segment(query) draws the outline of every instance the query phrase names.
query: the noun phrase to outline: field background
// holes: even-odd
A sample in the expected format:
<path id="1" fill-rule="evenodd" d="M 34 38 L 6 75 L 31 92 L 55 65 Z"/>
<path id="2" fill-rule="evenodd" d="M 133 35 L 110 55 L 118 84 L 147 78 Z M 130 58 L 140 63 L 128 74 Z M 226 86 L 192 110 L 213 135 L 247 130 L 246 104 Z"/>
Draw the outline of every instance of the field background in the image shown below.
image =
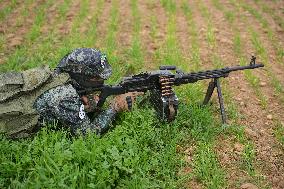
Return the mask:
<path id="1" fill-rule="evenodd" d="M 91 135 L 84 138 L 71 138 L 65 130 L 56 131 L 50 126 L 43 128 L 34 138 L 16 141 L 7 140 L 4 136 L 0 136 L 0 188 L 169 188 L 284 188 L 284 52 L 283 48 L 284 36 L 284 0 L 278 0 L 181 0 L 177 1 L 171 0 L 39 0 L 0 0 L 0 71 L 21 70 L 47 64 L 54 67 L 64 55 L 74 48 L 81 47 L 96 47 L 107 53 L 114 73 L 109 82 L 116 83 L 123 75 L 157 69 L 159 65 L 175 65 L 186 71 L 195 71 L 249 63 L 250 56 L 254 54 L 257 58 L 257 62 L 265 63 L 265 68 L 231 74 L 229 78 L 222 80 L 222 84 L 227 112 L 229 119 L 229 126 L 221 126 L 218 107 L 215 95 L 212 106 L 204 107 L 197 106 L 203 99 L 209 81 L 204 81 L 176 88 L 176 92 L 181 102 L 177 119 L 172 124 L 160 124 L 152 108 L 146 105 L 142 107 L 135 107 L 133 112 L 121 114 L 111 131 L 101 138 Z"/>

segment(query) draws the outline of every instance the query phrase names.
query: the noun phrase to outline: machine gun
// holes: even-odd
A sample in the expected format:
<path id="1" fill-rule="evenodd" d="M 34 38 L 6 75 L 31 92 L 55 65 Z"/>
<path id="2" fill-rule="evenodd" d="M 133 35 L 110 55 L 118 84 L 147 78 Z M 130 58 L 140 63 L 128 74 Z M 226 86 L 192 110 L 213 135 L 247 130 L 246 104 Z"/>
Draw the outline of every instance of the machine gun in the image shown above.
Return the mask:
<path id="1" fill-rule="evenodd" d="M 265 66 L 262 64 L 256 64 L 256 59 L 253 55 L 249 64 L 249 65 L 244 66 L 226 67 L 221 69 L 217 69 L 197 72 L 185 73 L 180 70 L 176 70 L 176 66 L 160 66 L 159 70 L 151 72 L 142 73 L 128 77 L 126 77 L 118 84 L 113 86 L 111 85 L 106 85 L 98 86 L 81 91 L 80 93 L 91 93 L 96 91 L 100 91 L 99 100 L 97 106 L 102 107 L 107 97 L 112 95 L 116 95 L 123 94 L 129 92 L 143 92 L 150 91 L 150 100 L 156 110 L 158 115 L 161 119 L 169 122 L 174 120 L 177 114 L 178 106 L 178 98 L 174 92 L 172 87 L 195 82 L 206 79 L 213 79 L 209 84 L 203 103 L 204 105 L 208 103 L 216 86 L 217 89 L 218 97 L 222 122 L 226 124 L 226 118 L 224 105 L 219 78 L 224 78 L 228 76 L 230 72 L 242 70 L 259 68 Z M 127 98 L 128 106 L 131 107 L 131 98 Z M 172 73 L 175 71 L 177 73 Z"/>

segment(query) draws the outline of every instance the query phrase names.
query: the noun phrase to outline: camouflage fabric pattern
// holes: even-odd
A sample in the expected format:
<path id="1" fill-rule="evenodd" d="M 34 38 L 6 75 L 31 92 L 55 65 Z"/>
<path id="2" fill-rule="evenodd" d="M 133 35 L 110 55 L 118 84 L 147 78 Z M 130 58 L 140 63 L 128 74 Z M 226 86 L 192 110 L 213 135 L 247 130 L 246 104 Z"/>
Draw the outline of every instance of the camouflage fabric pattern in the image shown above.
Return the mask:
<path id="1" fill-rule="evenodd" d="M 37 98 L 46 91 L 48 90 L 64 84 L 64 83 L 68 82 L 69 78 L 68 74 L 61 74 L 54 78 L 51 77 L 51 70 L 47 67 L 39 67 L 21 72 L 11 72 L 5 73 L 0 75 L 0 133 L 4 133 L 10 138 L 22 138 L 30 136 L 37 130 L 38 126 L 38 120 L 40 116 L 37 111 L 32 107 Z"/>
<path id="2" fill-rule="evenodd" d="M 93 76 L 91 77 L 97 76 L 101 77 L 103 79 L 108 79 L 112 73 L 112 71 L 111 67 L 108 62 L 106 55 L 102 53 L 99 50 L 91 48 L 77 48 L 68 54 L 62 59 L 57 67 L 57 71 L 60 72 L 64 72 L 76 74 L 82 74 L 82 76 Z"/>
<path id="3" fill-rule="evenodd" d="M 73 133 L 80 133 L 85 134 L 89 131 L 94 132 L 100 134 L 108 129 L 116 114 L 114 110 L 110 109 L 104 111 L 97 116 L 92 123 L 90 119 L 87 115 L 84 110 L 84 106 L 81 101 L 81 99 L 74 88 L 70 84 L 66 84 L 49 90 L 42 94 L 36 101 L 33 107 L 38 111 L 41 116 L 41 118 L 48 122 L 53 122 L 57 120 L 62 124 L 70 128 Z"/>
<path id="4" fill-rule="evenodd" d="M 48 79 L 52 77 L 51 76 L 52 73 L 48 66 L 41 66 L 43 67 L 39 67 L 31 69 L 21 72 L 10 72 L 2 74 L 0 74 L 0 102 L 8 99 L 14 96 L 19 93 L 31 91 L 48 82 Z"/>
<path id="5" fill-rule="evenodd" d="M 101 113 L 95 118 L 93 122 L 92 123 L 88 117 L 79 125 L 79 126 L 76 131 L 77 133 L 81 133 L 84 134 L 89 131 L 90 132 L 94 132 L 99 135 L 105 133 L 110 127 L 110 126 L 116 115 L 116 113 L 113 109 L 109 108 Z"/>

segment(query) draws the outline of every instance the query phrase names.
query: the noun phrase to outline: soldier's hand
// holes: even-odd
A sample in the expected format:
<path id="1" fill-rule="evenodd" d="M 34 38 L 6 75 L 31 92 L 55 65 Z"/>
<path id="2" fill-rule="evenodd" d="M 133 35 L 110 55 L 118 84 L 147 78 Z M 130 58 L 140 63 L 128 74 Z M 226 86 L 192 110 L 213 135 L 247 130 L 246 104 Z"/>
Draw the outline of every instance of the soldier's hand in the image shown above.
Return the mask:
<path id="1" fill-rule="evenodd" d="M 135 101 L 136 97 L 145 94 L 142 92 L 131 92 L 123 94 L 117 96 L 114 98 L 112 104 L 111 102 L 111 107 L 117 112 L 119 112 L 126 111 L 131 109 L 132 104 Z"/>
<path id="2" fill-rule="evenodd" d="M 94 111 L 97 106 L 97 102 L 99 101 L 99 97 L 96 95 L 91 95 L 93 94 L 86 96 L 85 95 L 81 97 L 82 101 L 84 105 L 84 108 L 86 112 L 90 112 Z"/>

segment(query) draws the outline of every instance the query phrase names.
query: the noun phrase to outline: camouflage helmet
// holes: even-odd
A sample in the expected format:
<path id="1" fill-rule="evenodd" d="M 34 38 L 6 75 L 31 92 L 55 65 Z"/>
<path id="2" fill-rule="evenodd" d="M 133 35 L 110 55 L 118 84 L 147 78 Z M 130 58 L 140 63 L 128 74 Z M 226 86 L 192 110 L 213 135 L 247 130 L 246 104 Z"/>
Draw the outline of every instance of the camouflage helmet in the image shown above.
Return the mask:
<path id="1" fill-rule="evenodd" d="M 68 54 L 63 58 L 62 59 L 57 67 L 57 71 L 61 72 L 65 72 L 69 73 L 72 78 L 72 74 L 76 75 L 79 74 L 83 77 L 87 77 L 89 78 L 98 76 L 99 77 L 104 80 L 109 78 L 112 73 L 112 70 L 110 65 L 105 54 L 98 50 L 93 48 L 77 48 Z"/>

